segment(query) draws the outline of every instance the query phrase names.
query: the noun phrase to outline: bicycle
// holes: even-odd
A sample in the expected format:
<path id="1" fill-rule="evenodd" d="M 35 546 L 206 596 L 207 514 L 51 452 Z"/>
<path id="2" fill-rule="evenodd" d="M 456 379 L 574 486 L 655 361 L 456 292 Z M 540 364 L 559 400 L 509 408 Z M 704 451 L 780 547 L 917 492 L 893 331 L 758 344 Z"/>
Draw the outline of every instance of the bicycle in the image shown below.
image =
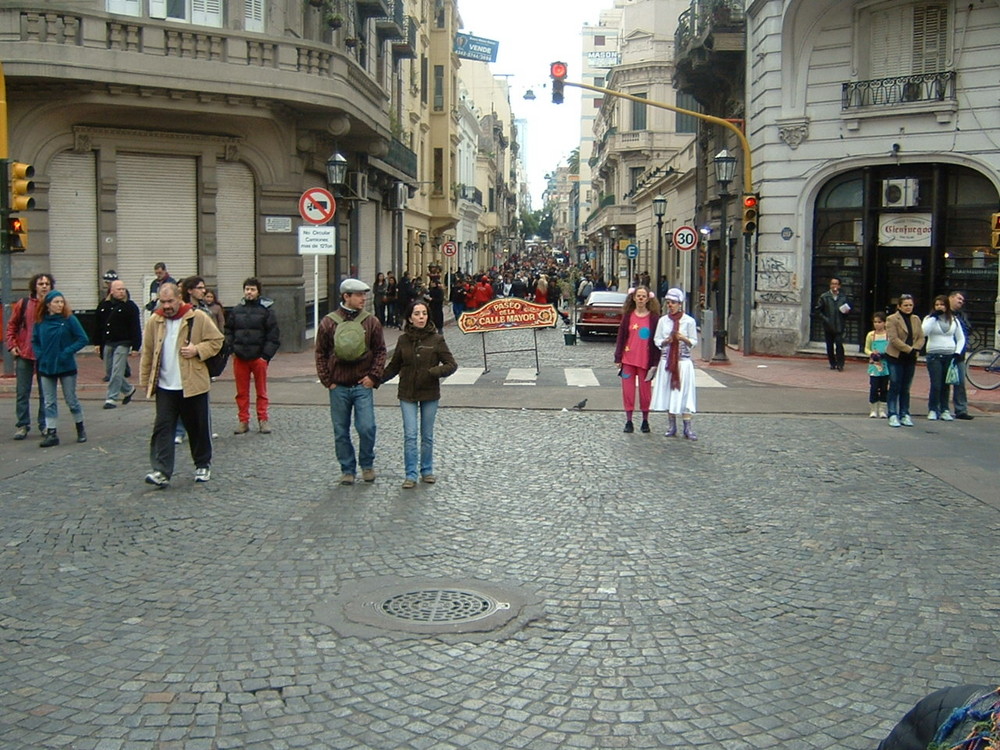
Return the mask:
<path id="1" fill-rule="evenodd" d="M 1000 350 L 990 347 L 983 347 L 970 352 L 964 364 L 966 377 L 969 384 L 980 390 L 994 390 L 1000 387 Z"/>

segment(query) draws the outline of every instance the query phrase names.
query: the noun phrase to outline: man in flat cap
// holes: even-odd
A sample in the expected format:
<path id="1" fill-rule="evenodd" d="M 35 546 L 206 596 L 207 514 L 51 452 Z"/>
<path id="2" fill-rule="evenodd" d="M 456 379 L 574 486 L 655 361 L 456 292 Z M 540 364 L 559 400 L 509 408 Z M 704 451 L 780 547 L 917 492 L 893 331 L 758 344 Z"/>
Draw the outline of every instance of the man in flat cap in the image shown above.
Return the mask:
<path id="1" fill-rule="evenodd" d="M 376 434 L 373 389 L 381 380 L 386 362 L 386 350 L 382 327 L 377 318 L 364 310 L 365 300 L 370 287 L 359 279 L 347 278 L 340 285 L 340 306 L 321 320 L 316 334 L 315 357 L 318 379 L 328 389 L 337 460 L 341 469 L 340 485 L 354 484 L 358 463 L 365 483 L 375 481 L 374 450 Z M 355 428 L 359 436 L 359 452 L 356 456 L 350 432 L 353 409 Z"/>

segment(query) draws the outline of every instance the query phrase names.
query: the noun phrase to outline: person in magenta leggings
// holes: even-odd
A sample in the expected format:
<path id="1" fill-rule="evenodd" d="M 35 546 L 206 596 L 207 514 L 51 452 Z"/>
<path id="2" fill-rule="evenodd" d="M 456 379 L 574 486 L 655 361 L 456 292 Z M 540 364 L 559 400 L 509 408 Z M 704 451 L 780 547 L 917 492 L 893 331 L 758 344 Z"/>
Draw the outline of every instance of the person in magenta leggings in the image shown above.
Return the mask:
<path id="1" fill-rule="evenodd" d="M 642 415 L 641 432 L 646 433 L 650 432 L 648 421 L 652 390 L 650 373 L 654 373 L 661 352 L 652 341 L 660 315 L 659 303 L 646 286 L 638 286 L 629 293 L 624 304 L 622 320 L 618 331 L 614 358 L 615 364 L 620 366 L 623 406 L 626 416 L 625 433 L 634 433 L 633 415 L 635 408 L 635 394 L 638 387 L 640 411 Z"/>

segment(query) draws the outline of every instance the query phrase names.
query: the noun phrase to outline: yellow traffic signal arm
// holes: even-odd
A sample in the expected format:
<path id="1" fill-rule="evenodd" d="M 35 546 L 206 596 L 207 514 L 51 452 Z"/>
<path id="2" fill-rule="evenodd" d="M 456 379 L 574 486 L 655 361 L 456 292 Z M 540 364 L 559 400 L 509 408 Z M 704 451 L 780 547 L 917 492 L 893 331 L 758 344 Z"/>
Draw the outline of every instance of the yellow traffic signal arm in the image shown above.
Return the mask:
<path id="1" fill-rule="evenodd" d="M 752 160 L 749 143 L 741 129 L 728 120 L 685 109 L 669 104 L 655 101 L 630 95 L 622 92 L 566 80 L 563 85 L 589 90 L 613 97 L 621 98 L 658 108 L 665 109 L 694 117 L 727 128 L 737 136 L 744 156 L 744 193 L 753 193 L 752 168 Z"/>

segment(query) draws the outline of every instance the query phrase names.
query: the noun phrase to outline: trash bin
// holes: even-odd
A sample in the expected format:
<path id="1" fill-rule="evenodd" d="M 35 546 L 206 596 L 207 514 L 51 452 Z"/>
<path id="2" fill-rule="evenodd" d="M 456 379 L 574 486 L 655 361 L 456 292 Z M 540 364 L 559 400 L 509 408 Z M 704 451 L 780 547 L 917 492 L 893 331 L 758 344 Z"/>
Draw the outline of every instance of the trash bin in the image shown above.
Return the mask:
<path id="1" fill-rule="evenodd" d="M 564 343 L 568 346 L 576 344 L 577 337 L 575 332 L 571 331 L 564 331 Z"/>

